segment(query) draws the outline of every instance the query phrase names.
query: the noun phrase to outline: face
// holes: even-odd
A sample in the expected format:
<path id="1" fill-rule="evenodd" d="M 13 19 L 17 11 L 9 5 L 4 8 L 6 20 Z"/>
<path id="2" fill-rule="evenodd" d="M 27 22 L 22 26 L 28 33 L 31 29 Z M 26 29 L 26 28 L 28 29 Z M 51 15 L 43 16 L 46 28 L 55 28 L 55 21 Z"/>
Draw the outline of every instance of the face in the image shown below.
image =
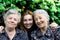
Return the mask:
<path id="1" fill-rule="evenodd" d="M 18 15 L 16 14 L 9 14 L 6 19 L 5 22 L 5 26 L 8 28 L 15 28 L 17 26 L 18 20 Z"/>
<path id="2" fill-rule="evenodd" d="M 58 24 L 54 22 L 50 24 L 51 28 L 52 30 L 53 28 L 53 30 L 57 28 Z"/>
<path id="3" fill-rule="evenodd" d="M 48 22 L 47 18 L 42 14 L 38 13 L 35 15 L 34 14 L 34 18 L 35 22 L 39 29 L 40 28 L 45 28 L 47 24 L 47 20 Z"/>
<path id="4" fill-rule="evenodd" d="M 23 25 L 24 23 L 25 28 L 30 29 L 32 27 L 33 23 L 33 19 L 31 15 L 29 14 L 27 15 L 25 15 L 23 21 Z"/>

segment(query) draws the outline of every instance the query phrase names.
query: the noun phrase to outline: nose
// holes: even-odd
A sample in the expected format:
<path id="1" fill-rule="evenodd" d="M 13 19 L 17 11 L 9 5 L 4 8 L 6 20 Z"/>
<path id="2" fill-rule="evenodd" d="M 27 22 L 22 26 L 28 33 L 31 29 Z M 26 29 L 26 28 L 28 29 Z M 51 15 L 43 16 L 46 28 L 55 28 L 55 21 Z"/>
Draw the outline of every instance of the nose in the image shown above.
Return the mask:
<path id="1" fill-rule="evenodd" d="M 29 24 L 29 21 L 27 21 L 27 24 Z"/>
<path id="2" fill-rule="evenodd" d="M 37 21 L 38 22 L 40 22 L 39 18 Z"/>
<path id="3" fill-rule="evenodd" d="M 14 23 L 14 20 L 12 18 L 11 23 Z"/>

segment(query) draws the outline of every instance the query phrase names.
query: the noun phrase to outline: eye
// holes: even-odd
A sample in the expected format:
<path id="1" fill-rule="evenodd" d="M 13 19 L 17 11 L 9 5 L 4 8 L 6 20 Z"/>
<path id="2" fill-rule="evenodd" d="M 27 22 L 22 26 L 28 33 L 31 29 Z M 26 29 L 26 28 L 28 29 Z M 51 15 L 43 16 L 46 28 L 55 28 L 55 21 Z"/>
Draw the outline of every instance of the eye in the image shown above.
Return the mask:
<path id="1" fill-rule="evenodd" d="M 8 18 L 11 19 L 12 19 L 12 17 Z"/>
<path id="2" fill-rule="evenodd" d="M 32 19 L 29 19 L 30 22 Z"/>
<path id="3" fill-rule="evenodd" d="M 25 18 L 23 21 L 27 21 Z"/>
<path id="4" fill-rule="evenodd" d="M 42 17 L 39 17 L 39 19 L 42 19 Z"/>
<path id="5" fill-rule="evenodd" d="M 14 21 L 18 21 L 15 17 L 14 20 Z"/>

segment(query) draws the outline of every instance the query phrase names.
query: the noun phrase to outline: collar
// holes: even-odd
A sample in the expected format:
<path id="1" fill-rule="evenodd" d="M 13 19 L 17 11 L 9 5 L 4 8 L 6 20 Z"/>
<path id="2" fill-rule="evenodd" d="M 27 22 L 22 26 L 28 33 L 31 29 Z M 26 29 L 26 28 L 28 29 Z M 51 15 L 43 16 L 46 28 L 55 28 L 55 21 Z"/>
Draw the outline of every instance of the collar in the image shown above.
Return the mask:
<path id="1" fill-rule="evenodd" d="M 50 37 L 51 36 L 51 32 L 50 28 L 47 28 L 46 33 L 43 35 L 41 31 L 42 30 L 37 30 L 36 35 L 38 36 L 36 37 L 40 37 L 38 38 L 45 36 L 46 37 Z"/>
<path id="2" fill-rule="evenodd" d="M 23 31 L 19 29 L 16 29 L 16 35 L 19 35 L 17 34 L 22 35 L 23 33 Z M 6 34 L 7 36 L 7 33 L 4 28 L 2 31 L 2 34 Z"/>

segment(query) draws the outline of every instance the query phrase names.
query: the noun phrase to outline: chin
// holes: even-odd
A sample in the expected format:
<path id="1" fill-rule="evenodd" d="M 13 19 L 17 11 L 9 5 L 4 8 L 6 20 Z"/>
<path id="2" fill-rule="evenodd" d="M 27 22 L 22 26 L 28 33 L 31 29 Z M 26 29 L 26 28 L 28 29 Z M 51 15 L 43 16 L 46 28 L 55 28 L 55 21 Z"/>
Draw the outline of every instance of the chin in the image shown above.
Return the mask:
<path id="1" fill-rule="evenodd" d="M 39 27 L 37 27 L 41 29 L 45 27 L 41 26 Z"/>
<path id="2" fill-rule="evenodd" d="M 28 27 L 25 29 L 30 29 L 32 27 Z"/>
<path id="3" fill-rule="evenodd" d="M 26 28 L 29 29 L 31 28 Z"/>

